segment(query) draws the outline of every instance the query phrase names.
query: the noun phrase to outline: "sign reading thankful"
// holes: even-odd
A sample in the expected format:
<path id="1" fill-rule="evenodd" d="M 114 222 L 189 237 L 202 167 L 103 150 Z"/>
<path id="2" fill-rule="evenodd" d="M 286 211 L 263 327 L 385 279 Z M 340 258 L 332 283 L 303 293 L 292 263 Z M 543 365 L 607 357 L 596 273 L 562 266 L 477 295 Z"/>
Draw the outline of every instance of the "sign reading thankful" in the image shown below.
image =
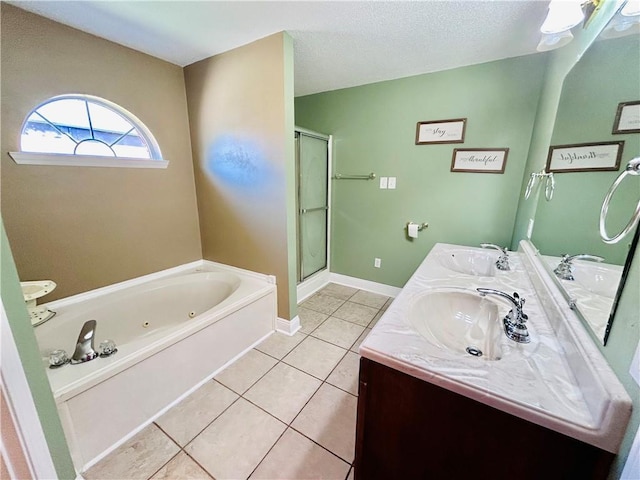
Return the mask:
<path id="1" fill-rule="evenodd" d="M 551 146 L 548 155 L 546 171 L 550 172 L 591 171 L 617 171 L 619 167 L 624 141 L 618 142 L 606 142 L 594 144 L 583 144 Z"/>
<path id="2" fill-rule="evenodd" d="M 509 148 L 502 149 L 454 149 L 451 168 L 451 172 L 467 172 L 490 173 L 504 173 Z"/>

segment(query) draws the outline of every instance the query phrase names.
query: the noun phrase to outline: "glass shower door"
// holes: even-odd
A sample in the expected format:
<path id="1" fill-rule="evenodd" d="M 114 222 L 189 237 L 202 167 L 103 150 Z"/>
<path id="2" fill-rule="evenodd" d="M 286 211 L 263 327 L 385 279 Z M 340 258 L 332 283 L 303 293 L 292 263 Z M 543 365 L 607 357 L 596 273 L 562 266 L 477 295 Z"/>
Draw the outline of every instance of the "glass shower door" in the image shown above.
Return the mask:
<path id="1" fill-rule="evenodd" d="M 298 221 L 298 269 L 300 282 L 326 267 L 327 263 L 328 174 L 328 143 L 326 139 L 306 134 L 301 132 L 297 132 L 298 146 L 298 206 L 299 210 Z"/>

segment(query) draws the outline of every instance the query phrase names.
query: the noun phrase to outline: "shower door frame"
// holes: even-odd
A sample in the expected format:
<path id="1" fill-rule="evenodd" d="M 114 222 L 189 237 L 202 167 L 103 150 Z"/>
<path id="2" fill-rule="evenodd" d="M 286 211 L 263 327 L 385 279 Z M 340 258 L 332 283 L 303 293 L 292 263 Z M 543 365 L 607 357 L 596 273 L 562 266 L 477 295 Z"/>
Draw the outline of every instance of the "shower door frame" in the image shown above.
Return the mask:
<path id="1" fill-rule="evenodd" d="M 332 135 L 327 135 L 300 127 L 295 126 L 294 133 L 296 140 L 296 224 L 297 240 L 296 244 L 297 256 L 297 264 L 296 281 L 298 288 L 299 301 L 306 285 L 310 287 L 317 282 L 322 284 L 327 283 L 330 269 L 331 208 L 331 198 L 332 193 L 331 186 L 333 150 L 332 143 Z M 326 251 L 326 267 L 314 273 L 302 280 L 302 262 L 300 220 L 300 188 L 301 184 L 299 163 L 300 145 L 298 134 L 304 135 L 327 141 L 327 184 Z"/>

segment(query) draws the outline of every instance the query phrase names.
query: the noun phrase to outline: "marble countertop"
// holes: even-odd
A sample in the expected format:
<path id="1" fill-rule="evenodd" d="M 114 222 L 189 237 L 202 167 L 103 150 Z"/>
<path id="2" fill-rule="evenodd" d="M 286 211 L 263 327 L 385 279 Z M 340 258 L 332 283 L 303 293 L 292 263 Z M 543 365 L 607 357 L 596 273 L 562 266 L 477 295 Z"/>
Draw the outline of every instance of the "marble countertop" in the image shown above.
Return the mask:
<path id="1" fill-rule="evenodd" d="M 612 450 L 612 445 L 599 443 L 602 412 L 594 411 L 593 402 L 587 402 L 566 353 L 567 345 L 559 340 L 541 305 L 522 258 L 523 253 L 509 252 L 511 271 L 494 271 L 495 275 L 490 277 L 469 275 L 455 272 L 444 267 L 437 256 L 468 252 L 490 255 L 497 259 L 498 251 L 444 244 L 437 244 L 421 264 L 360 347 L 360 354 L 364 357 L 551 429 L 606 449 Z M 476 293 L 475 288 L 482 287 L 496 289 L 510 294 L 517 292 L 526 299 L 524 310 L 529 319 L 527 323 L 532 341 L 527 344 L 517 344 L 501 333 L 502 356 L 498 361 L 451 351 L 434 344 L 418 333 L 409 320 L 409 309 L 416 298 L 426 292 L 444 287 L 454 287 Z M 494 295 L 501 318 L 511 309 L 510 303 Z"/>

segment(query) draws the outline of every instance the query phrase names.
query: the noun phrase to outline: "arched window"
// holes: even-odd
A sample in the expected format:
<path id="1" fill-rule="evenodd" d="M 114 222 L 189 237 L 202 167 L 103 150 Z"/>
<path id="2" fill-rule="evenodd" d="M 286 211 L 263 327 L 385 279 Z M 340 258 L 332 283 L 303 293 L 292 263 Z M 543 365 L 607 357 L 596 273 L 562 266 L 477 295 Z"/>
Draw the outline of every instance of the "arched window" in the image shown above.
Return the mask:
<path id="1" fill-rule="evenodd" d="M 12 152 L 11 155 L 17 163 L 96 166 L 154 167 L 166 167 L 168 162 L 163 161 L 159 147 L 153 136 L 143 123 L 130 113 L 116 104 L 100 98 L 88 95 L 73 94 L 53 97 L 40 105 L 30 112 L 23 124 L 20 141 L 20 152 Z"/>

